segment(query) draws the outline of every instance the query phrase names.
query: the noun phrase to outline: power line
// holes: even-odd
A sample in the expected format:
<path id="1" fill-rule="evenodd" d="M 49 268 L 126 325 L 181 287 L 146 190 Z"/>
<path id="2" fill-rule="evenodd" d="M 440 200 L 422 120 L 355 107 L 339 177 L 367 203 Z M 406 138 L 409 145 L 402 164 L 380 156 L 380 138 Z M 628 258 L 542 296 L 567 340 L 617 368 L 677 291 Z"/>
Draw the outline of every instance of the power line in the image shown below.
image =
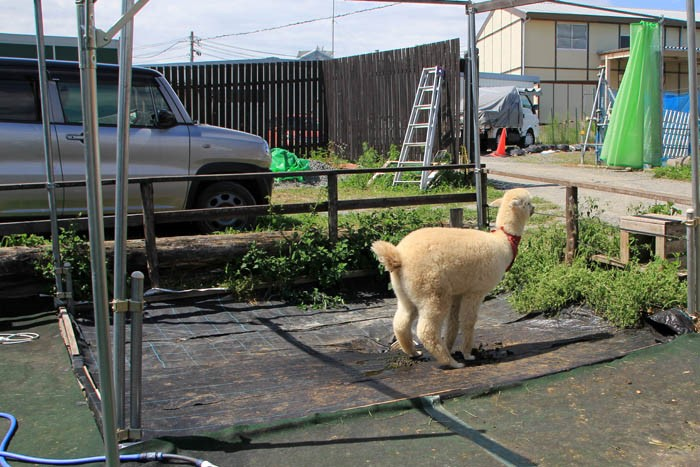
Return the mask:
<path id="1" fill-rule="evenodd" d="M 312 19 L 291 23 L 285 25 L 263 28 L 257 30 L 245 32 L 224 34 L 205 38 L 201 38 L 201 40 L 210 40 L 228 37 L 248 35 L 275 30 L 301 25 L 321 21 L 340 18 L 371 11 L 392 7 L 401 4 L 399 3 L 394 3 L 387 5 L 383 5 L 338 15 Z"/>
<path id="2" fill-rule="evenodd" d="M 211 41 L 217 39 L 228 37 L 234 37 L 248 35 L 276 30 L 332 19 L 340 18 L 387 8 L 399 5 L 401 3 L 393 3 L 386 5 L 382 5 L 337 15 L 300 21 L 283 25 L 270 27 L 245 32 L 224 34 L 203 38 L 196 37 L 197 45 L 203 46 L 202 41 Z M 135 55 L 135 57 L 142 58 L 154 58 L 166 52 L 179 44 L 188 43 L 191 47 L 196 39 L 191 37 L 187 39 L 180 39 L 170 44 L 170 46 L 158 52 L 144 55 Z M 151 48 L 168 44 L 168 42 L 162 42 L 162 43 L 139 46 L 135 46 L 134 49 L 140 49 Z M 293 55 L 270 52 L 254 51 L 260 53 L 292 57 Z"/>
<path id="3" fill-rule="evenodd" d="M 233 51 L 242 51 L 268 55 L 282 55 L 291 57 L 295 57 L 293 55 L 283 54 L 276 52 L 264 51 L 234 46 L 227 44 L 211 41 L 206 41 L 208 42 L 202 45 L 212 47 L 217 47 L 221 49 L 230 49 Z"/>
<path id="4" fill-rule="evenodd" d="M 154 53 L 140 54 L 134 54 L 135 57 L 144 58 L 150 58 L 155 57 L 159 55 L 161 55 L 179 45 L 183 45 L 190 41 L 178 41 L 173 43 L 168 47 L 164 49 Z"/>

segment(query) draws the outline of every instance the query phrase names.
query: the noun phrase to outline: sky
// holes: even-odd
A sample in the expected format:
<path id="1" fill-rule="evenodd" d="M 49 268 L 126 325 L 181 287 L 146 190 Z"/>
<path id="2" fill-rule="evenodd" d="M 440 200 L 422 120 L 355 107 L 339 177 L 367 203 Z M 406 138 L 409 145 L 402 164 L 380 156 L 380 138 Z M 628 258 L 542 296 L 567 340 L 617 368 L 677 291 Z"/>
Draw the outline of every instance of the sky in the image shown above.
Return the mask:
<path id="1" fill-rule="evenodd" d="M 190 61 L 190 34 L 194 34 L 194 61 L 240 60 L 269 57 L 296 58 L 300 52 L 321 49 L 341 57 L 408 47 L 458 38 L 462 49 L 466 49 L 468 25 L 464 7 L 459 5 L 405 4 L 350 0 L 198 0 L 150 0 L 134 19 L 133 64 L 177 63 Z M 0 17 L 0 33 L 36 35 L 34 4 L 41 3 L 45 35 L 74 36 L 77 29 L 75 0 L 44 0 L 40 2 L 3 0 L 3 13 Z M 649 8 L 686 11 L 686 0 L 599 0 L 586 3 L 618 8 Z M 98 29 L 108 31 L 121 16 L 122 0 L 100 0 L 95 3 L 95 24 Z M 478 28 L 486 15 L 481 14 L 476 16 Z"/>

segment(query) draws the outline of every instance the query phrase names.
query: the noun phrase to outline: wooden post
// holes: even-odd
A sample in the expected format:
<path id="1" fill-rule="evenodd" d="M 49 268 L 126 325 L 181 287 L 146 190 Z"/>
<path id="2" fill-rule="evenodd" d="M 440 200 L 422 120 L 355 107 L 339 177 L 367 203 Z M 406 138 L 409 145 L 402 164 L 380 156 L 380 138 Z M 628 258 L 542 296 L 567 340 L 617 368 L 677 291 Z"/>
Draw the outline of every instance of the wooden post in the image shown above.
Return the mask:
<path id="1" fill-rule="evenodd" d="M 149 182 L 140 183 L 143 211 L 144 236 L 146 253 L 146 257 L 148 273 L 151 283 L 151 287 L 156 288 L 160 287 L 159 269 L 156 242 L 155 227 L 154 205 L 153 198 L 153 184 Z"/>
<path id="2" fill-rule="evenodd" d="M 574 186 L 566 186 L 566 245 L 565 260 L 567 264 L 572 264 L 574 258 L 576 254 L 578 246 L 578 187 Z"/>
<path id="3" fill-rule="evenodd" d="M 463 221 L 463 208 L 450 208 L 450 227 L 458 228 L 462 228 L 464 224 Z"/>
<path id="4" fill-rule="evenodd" d="M 328 174 L 327 178 L 328 200 L 328 229 L 329 240 L 333 243 L 337 242 L 338 236 L 338 196 L 337 173 L 333 172 Z"/>
<path id="5" fill-rule="evenodd" d="M 481 177 L 481 191 L 480 195 L 481 203 L 477 203 L 477 207 L 478 227 L 481 229 L 488 229 L 490 222 L 488 218 L 488 210 L 487 187 L 487 175 L 486 171 L 482 168 L 476 175 Z"/>

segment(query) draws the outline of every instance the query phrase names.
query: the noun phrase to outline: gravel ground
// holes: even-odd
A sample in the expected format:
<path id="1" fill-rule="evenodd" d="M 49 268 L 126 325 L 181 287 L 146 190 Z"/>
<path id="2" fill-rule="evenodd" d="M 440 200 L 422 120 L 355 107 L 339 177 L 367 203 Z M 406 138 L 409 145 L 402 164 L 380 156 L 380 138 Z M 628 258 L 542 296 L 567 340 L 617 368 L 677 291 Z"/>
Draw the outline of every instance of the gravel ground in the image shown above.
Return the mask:
<path id="1" fill-rule="evenodd" d="M 481 157 L 481 163 L 491 170 L 512 173 L 512 177 L 489 173 L 488 180 L 496 186 L 505 189 L 517 186 L 525 187 L 534 195 L 564 208 L 565 204 L 565 187 L 557 184 L 537 182 L 516 177 L 520 175 L 541 177 L 574 184 L 580 182 L 597 184 L 603 187 L 612 187 L 649 192 L 658 194 L 660 199 L 666 196 L 670 196 L 687 200 L 687 203 L 677 203 L 673 205 L 683 213 L 690 207 L 691 186 L 689 182 L 655 178 L 652 171 L 638 171 L 615 170 L 602 166 L 583 166 L 575 164 L 549 163 L 554 159 L 553 155 L 544 155 L 520 157 L 494 157 L 486 155 Z M 666 204 L 665 201 L 587 189 L 579 189 L 579 203 L 598 206 L 601 219 L 614 225 L 618 225 L 620 216 L 636 214 L 642 207 L 657 204 Z"/>

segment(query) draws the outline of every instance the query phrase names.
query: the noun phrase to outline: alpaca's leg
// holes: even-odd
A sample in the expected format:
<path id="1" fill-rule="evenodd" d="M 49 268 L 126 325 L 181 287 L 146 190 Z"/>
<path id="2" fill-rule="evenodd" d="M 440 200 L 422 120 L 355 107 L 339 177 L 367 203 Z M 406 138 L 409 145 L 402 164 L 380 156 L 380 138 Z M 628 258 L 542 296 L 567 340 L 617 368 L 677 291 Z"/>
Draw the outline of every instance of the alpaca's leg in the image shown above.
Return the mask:
<path id="1" fill-rule="evenodd" d="M 446 319 L 451 309 L 451 305 L 450 301 L 434 300 L 427 304 L 421 311 L 418 319 L 417 334 L 424 346 L 441 365 L 448 365 L 454 368 L 462 368 L 464 364 L 457 362 L 451 355 L 445 345 L 445 341 L 442 335 L 442 329 Z"/>
<path id="2" fill-rule="evenodd" d="M 463 341 L 461 350 L 463 355 L 466 360 L 474 360 L 475 358 L 472 354 L 473 343 L 474 339 L 474 330 L 478 315 L 478 310 L 483 300 L 483 297 L 471 297 L 463 296 L 460 306 L 459 317 L 460 326 L 463 337 Z"/>
<path id="3" fill-rule="evenodd" d="M 412 303 L 408 303 L 404 300 L 398 299 L 398 307 L 393 320 L 393 329 L 398 343 L 403 351 L 408 355 L 412 357 L 417 357 L 421 355 L 420 351 L 416 350 L 413 340 L 412 327 L 417 315 L 417 309 Z M 394 344 L 391 349 L 395 349 Z"/>
<path id="4" fill-rule="evenodd" d="M 444 326 L 445 345 L 448 351 L 451 352 L 459 330 L 459 312 L 460 302 L 457 298 L 453 303 L 449 313 L 445 319 Z"/>

